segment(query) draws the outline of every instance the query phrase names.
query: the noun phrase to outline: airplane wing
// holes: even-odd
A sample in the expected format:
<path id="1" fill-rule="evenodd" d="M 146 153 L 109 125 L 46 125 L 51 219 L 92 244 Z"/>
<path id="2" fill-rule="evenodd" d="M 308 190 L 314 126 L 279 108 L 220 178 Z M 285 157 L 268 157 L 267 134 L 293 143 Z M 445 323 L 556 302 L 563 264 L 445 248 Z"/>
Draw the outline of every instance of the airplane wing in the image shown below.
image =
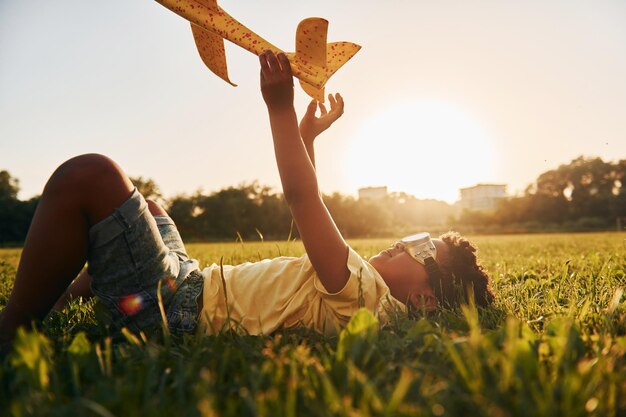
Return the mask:
<path id="1" fill-rule="evenodd" d="M 223 37 L 192 23 L 190 23 L 195 42 L 199 53 L 202 60 L 209 69 L 215 74 L 231 85 L 237 86 L 229 80 Z M 195 0 L 210 10 L 217 12 L 220 10 L 216 0 Z"/>

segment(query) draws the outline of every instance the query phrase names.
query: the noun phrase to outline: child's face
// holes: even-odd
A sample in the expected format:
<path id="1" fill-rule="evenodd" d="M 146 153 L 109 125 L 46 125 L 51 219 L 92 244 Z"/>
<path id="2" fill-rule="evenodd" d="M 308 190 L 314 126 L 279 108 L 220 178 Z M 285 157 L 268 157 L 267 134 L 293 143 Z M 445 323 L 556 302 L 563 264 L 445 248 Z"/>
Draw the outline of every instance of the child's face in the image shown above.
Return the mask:
<path id="1" fill-rule="evenodd" d="M 379 273 L 390 289 L 391 295 L 395 298 L 405 303 L 411 302 L 417 308 L 425 308 L 429 310 L 436 308 L 436 299 L 428 281 L 428 275 L 424 266 L 413 258 L 398 245 L 394 245 L 389 248 L 370 258 L 369 262 Z M 432 239 L 437 249 L 437 258 L 436 260 L 439 264 L 443 258 L 447 255 L 447 248 L 445 243 L 439 239 Z"/>

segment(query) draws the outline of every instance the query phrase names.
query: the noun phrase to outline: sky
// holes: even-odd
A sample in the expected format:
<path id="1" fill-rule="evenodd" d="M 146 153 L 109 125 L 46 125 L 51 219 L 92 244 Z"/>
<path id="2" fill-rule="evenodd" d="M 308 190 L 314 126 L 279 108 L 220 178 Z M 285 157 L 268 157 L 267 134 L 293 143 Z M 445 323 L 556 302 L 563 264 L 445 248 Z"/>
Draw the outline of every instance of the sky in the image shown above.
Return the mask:
<path id="1" fill-rule="evenodd" d="M 390 190 L 453 202 L 459 198 L 458 189 L 478 183 L 506 183 L 511 194 L 523 191 L 539 174 L 584 154 L 614 161 L 626 157 L 626 1 L 578 1 L 425 1 L 415 0 L 359 1 L 221 0 L 221 8 L 284 51 L 293 51 L 297 24 L 306 17 L 317 16 L 329 19 L 328 41 L 352 41 L 363 48 L 328 81 L 327 92 L 340 92 L 345 100 L 345 113 L 316 143 L 317 170 L 321 191 L 356 195 L 358 187 L 386 185 Z M 65 160 L 81 153 L 98 152 L 112 157 L 129 175 L 153 178 L 167 197 L 197 191 L 208 192 L 257 180 L 280 190 L 266 108 L 260 95 L 258 57 L 232 44 L 225 45 L 232 87 L 210 72 L 198 56 L 188 22 L 152 0 L 58 1 L 0 0 L 0 168 L 20 180 L 20 199 L 40 194 L 50 173 Z M 296 110 L 301 116 L 310 98 L 296 87 Z"/>

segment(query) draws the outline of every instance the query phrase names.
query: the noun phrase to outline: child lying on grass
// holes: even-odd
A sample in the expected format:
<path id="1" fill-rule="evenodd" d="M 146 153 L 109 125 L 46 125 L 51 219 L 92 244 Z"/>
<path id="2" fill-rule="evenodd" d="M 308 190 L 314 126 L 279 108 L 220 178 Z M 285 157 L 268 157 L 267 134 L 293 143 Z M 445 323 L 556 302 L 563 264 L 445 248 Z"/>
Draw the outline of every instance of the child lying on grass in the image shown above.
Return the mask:
<path id="1" fill-rule="evenodd" d="M 159 306 L 160 298 L 172 333 L 211 332 L 220 329 L 229 317 L 251 334 L 269 333 L 277 329 L 303 325 L 331 334 L 342 327 L 361 305 L 378 314 L 394 308 L 432 310 L 439 305 L 454 306 L 472 297 L 478 305 L 487 306 L 494 298 L 488 287 L 488 277 L 476 260 L 474 247 L 457 233 L 448 233 L 433 241 L 425 234 L 410 236 L 366 261 L 347 245 L 322 200 L 316 177 L 313 143 L 315 138 L 342 115 L 344 104 L 340 95 L 330 96 L 330 112 L 320 104 L 321 116 L 316 118 L 317 103 L 311 102 L 299 126 L 293 104 L 293 79 L 286 55 L 268 52 L 261 55 L 261 89 L 269 114 L 276 159 L 284 193 L 307 253 L 299 258 L 283 257 L 221 268 L 214 264 L 200 271 L 197 261 L 189 258 L 174 223 L 156 203 L 144 200 L 118 165 L 104 156 L 92 154 L 79 156 L 64 163 L 54 172 L 46 185 L 26 239 L 14 286 L 0 322 L 0 338 L 8 344 L 19 327 L 44 318 L 56 302 L 59 309 L 71 297 L 96 295 L 111 313 L 114 324 L 137 332 L 158 329 L 162 322 Z M 72 284 L 72 279 L 83 269 L 86 261 L 89 267 Z"/>

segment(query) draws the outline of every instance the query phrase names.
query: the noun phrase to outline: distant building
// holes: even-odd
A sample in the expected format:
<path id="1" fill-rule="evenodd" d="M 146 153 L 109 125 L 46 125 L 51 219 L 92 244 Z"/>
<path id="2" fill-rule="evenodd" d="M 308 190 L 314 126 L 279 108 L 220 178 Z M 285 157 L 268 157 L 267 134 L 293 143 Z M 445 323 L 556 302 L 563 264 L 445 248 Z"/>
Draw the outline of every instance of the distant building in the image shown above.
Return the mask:
<path id="1" fill-rule="evenodd" d="M 507 197 L 506 184 L 478 184 L 474 186 L 460 189 L 461 198 L 460 203 L 461 208 L 475 210 L 494 210 L 497 205 L 497 200 Z"/>
<path id="2" fill-rule="evenodd" d="M 375 200 L 382 199 L 386 197 L 388 193 L 386 185 L 379 187 L 367 187 L 358 189 L 359 199 L 368 199 Z"/>

